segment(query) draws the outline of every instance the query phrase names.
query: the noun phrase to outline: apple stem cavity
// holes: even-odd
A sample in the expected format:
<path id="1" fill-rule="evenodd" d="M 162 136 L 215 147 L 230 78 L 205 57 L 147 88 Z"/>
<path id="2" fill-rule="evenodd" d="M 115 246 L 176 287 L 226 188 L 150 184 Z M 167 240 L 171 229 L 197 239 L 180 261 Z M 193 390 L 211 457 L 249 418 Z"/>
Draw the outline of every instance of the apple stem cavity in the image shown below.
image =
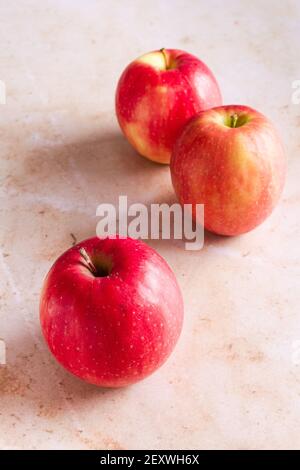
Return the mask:
<path id="1" fill-rule="evenodd" d="M 231 126 L 232 128 L 236 128 L 237 123 L 238 119 L 238 115 L 237 113 L 233 113 L 235 114 L 231 115 Z"/>
<path id="2" fill-rule="evenodd" d="M 79 251 L 81 255 L 85 261 L 87 263 L 88 267 L 92 273 L 96 275 L 97 274 L 97 270 L 90 258 L 88 254 L 84 248 L 82 246 L 79 250 Z"/>
<path id="3" fill-rule="evenodd" d="M 165 52 L 165 48 L 161 48 L 160 51 L 162 53 L 165 63 L 166 70 L 168 70 L 169 66 L 168 68 L 168 62 L 167 57 Z"/>

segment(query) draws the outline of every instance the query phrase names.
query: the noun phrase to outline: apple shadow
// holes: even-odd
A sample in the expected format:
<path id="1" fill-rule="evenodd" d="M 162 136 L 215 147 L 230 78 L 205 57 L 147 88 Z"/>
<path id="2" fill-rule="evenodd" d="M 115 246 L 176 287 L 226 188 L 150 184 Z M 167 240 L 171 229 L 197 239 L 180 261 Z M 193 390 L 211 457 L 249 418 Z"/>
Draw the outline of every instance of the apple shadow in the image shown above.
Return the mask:
<path id="1" fill-rule="evenodd" d="M 77 141 L 64 144 L 33 148 L 23 161 L 22 168 L 14 177 L 14 184 L 22 185 L 23 190 L 34 187 L 38 190 L 42 190 L 50 196 L 54 191 L 71 200 L 76 194 L 82 198 L 92 195 L 94 201 L 100 204 L 103 198 L 109 200 L 111 195 L 122 194 L 136 195 L 139 188 L 147 191 L 147 186 L 151 187 L 152 180 L 157 178 L 158 173 L 166 173 L 168 167 L 150 161 L 140 156 L 129 144 L 120 132 L 113 131 L 95 136 L 91 139 Z M 26 187 L 23 186 L 26 178 Z"/>
<path id="2" fill-rule="evenodd" d="M 15 398 L 6 402 L 5 411 L 6 415 L 13 415 L 18 401 L 22 403 L 26 402 L 26 409 L 41 418 L 50 418 L 65 414 L 69 409 L 78 404 L 94 398 L 98 405 L 119 396 L 125 392 L 125 388 L 104 388 L 84 382 L 67 371 L 56 361 L 48 349 L 37 324 L 30 333 L 26 328 L 13 336 L 7 344 L 7 364 L 0 367 L 0 398 L 2 403 L 7 396 Z"/>
<path id="3" fill-rule="evenodd" d="M 148 206 L 153 203 L 170 205 L 177 202 L 171 181 L 169 166 L 153 162 L 139 155 L 130 145 L 119 131 L 113 130 L 100 133 L 89 139 L 56 145 L 32 147 L 10 178 L 10 186 L 13 192 L 23 193 L 24 203 L 28 202 L 38 207 L 39 213 L 43 215 L 45 225 L 52 225 L 54 218 L 67 232 L 67 239 L 70 246 L 81 240 L 95 235 L 97 222 L 96 215 L 96 209 L 100 203 L 110 203 L 118 207 L 118 199 L 120 195 L 127 195 L 129 204 L 137 202 Z M 205 241 L 215 244 L 220 242 L 225 243 L 231 238 L 216 235 L 205 231 Z M 181 246 L 171 233 L 171 240 L 148 240 L 157 246 L 169 243 Z"/>

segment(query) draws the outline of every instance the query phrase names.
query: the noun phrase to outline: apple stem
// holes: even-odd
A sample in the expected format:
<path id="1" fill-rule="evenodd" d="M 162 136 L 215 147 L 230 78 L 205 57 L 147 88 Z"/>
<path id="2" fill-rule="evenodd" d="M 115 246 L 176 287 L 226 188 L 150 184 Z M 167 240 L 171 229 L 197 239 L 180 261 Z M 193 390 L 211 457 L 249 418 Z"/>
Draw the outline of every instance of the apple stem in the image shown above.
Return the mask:
<path id="1" fill-rule="evenodd" d="M 238 114 L 234 113 L 235 114 L 231 115 L 231 127 L 234 128 L 235 128 L 238 120 Z"/>
<path id="2" fill-rule="evenodd" d="M 90 270 L 95 274 L 97 273 L 97 270 L 90 258 L 88 254 L 84 248 L 82 246 L 79 250 L 80 253 L 83 258 L 86 262 Z"/>
<path id="3" fill-rule="evenodd" d="M 165 63 L 166 69 L 168 69 L 168 63 L 167 58 L 165 52 L 165 48 L 161 48 L 160 51 L 163 55 Z"/>

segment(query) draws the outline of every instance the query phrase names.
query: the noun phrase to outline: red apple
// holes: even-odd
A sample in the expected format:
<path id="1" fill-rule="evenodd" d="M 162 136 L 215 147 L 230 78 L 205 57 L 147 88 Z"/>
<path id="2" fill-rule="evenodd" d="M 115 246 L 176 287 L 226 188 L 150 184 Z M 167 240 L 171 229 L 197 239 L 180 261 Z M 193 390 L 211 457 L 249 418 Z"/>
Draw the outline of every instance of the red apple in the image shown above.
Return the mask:
<path id="1" fill-rule="evenodd" d="M 154 250 L 141 241 L 131 239 L 112 238 L 100 239 L 96 237 L 84 241 L 68 250 L 54 263 L 45 280 L 40 303 L 40 317 L 43 334 L 53 355 L 67 370 L 86 381 L 103 387 L 117 387 L 129 385 L 146 377 L 163 364 L 173 350 L 181 331 L 183 318 L 183 300 L 175 276 L 163 258 Z"/>
<path id="2" fill-rule="evenodd" d="M 224 235 L 237 235 L 251 230 L 262 223 L 276 205 L 283 188 L 285 173 L 285 158 L 282 144 L 275 129 L 268 119 L 258 112 L 246 106 L 233 105 L 214 108 L 202 112 L 187 124 L 175 145 L 170 164 L 173 186 L 181 204 L 192 204 L 194 220 L 196 219 L 195 204 L 204 204 L 204 225 L 207 230 Z"/>
<path id="3" fill-rule="evenodd" d="M 204 63 L 194 56 L 183 51 L 172 49 L 162 49 L 145 54 L 128 65 L 120 78 L 116 93 L 116 112 L 120 126 L 124 134 L 135 149 L 143 156 L 160 163 L 169 163 L 173 146 L 176 138 L 186 122 L 201 110 L 222 104 L 221 94 L 217 83 L 212 73 Z"/>

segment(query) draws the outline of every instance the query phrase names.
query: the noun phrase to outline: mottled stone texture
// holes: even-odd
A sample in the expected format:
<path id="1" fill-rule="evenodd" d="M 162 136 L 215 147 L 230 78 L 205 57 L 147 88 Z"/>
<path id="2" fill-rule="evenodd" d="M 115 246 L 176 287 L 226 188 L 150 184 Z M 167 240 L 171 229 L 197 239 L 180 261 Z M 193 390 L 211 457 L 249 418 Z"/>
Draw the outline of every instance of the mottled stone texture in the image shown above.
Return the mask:
<path id="1" fill-rule="evenodd" d="M 6 104 L 0 104 L 1 209 L 0 272 L 1 295 L 0 338 L 6 342 L 6 366 L 0 364 L 0 447 L 35 448 L 127 449 L 138 448 L 215 448 L 219 449 L 300 448 L 300 369 L 294 349 L 300 339 L 299 303 L 300 245 L 299 207 L 300 149 L 300 105 L 292 104 L 292 81 L 299 79 L 300 5 L 298 1 L 136 1 L 124 2 L 57 0 L 5 2 L 0 1 L 0 79 L 6 83 Z M 41 336 L 38 314 L 39 295 L 44 275 L 58 255 L 74 242 L 95 235 L 97 205 L 102 202 L 117 202 L 119 194 L 127 194 L 130 202 L 174 202 L 168 169 L 139 157 L 123 138 L 114 115 L 114 93 L 117 80 L 127 63 L 144 52 L 162 47 L 182 48 L 200 57 L 214 72 L 221 86 L 225 103 L 243 103 L 258 109 L 273 120 L 285 141 L 289 163 L 288 180 L 280 204 L 271 217 L 255 231 L 237 238 L 223 238 L 207 234 L 204 249 L 199 252 L 186 252 L 178 241 L 154 241 L 149 243 L 164 256 L 176 273 L 184 295 L 186 316 L 183 333 L 175 352 L 165 366 L 147 380 L 127 389 L 101 390 L 83 383 L 68 374 L 51 357 Z"/>

